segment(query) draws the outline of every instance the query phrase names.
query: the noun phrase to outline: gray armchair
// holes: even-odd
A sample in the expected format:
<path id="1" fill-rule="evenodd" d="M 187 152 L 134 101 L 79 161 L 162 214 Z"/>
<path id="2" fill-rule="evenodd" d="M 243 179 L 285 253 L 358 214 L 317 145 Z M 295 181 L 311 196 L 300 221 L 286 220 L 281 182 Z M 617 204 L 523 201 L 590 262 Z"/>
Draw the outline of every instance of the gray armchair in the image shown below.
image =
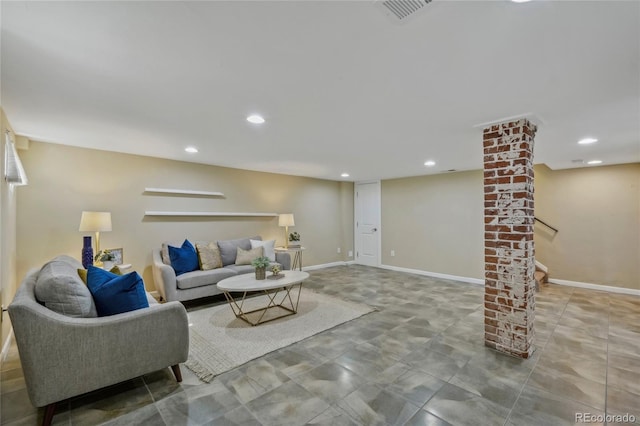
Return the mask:
<path id="1" fill-rule="evenodd" d="M 178 302 L 154 304 L 147 308 L 106 317 L 86 318 L 74 318 L 57 313 L 38 303 L 35 296 L 35 286 L 38 270 L 33 270 L 25 278 L 8 310 L 11 319 L 18 348 L 29 398 L 35 407 L 46 407 L 43 424 L 50 424 L 55 410 L 55 402 L 111 385 L 171 366 L 177 381 L 182 381 L 179 364 L 187 360 L 189 344 L 188 320 L 185 308 Z"/>

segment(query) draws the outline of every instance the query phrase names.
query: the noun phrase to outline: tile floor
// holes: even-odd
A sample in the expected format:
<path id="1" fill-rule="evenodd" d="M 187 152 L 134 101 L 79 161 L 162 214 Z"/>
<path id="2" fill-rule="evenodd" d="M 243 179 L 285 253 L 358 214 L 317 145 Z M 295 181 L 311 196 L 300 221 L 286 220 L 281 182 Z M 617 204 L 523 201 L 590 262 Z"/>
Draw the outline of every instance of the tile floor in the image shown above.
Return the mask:
<path id="1" fill-rule="evenodd" d="M 576 412 L 594 415 L 630 413 L 640 425 L 640 297 L 551 285 L 544 286 L 536 296 L 536 352 L 530 360 L 519 360 L 494 352 L 483 345 L 483 287 L 481 286 L 359 266 L 346 266 L 314 271 L 305 285 L 308 289 L 375 306 L 378 311 L 252 361 L 205 384 L 183 367 L 184 382 L 177 384 L 168 368 L 112 387 L 63 402 L 54 416 L 54 424 L 75 425 L 342 425 L 563 425 L 576 423 Z M 43 415 L 29 404 L 15 346 L 3 366 L 1 383 L 2 425 L 36 425 Z"/>

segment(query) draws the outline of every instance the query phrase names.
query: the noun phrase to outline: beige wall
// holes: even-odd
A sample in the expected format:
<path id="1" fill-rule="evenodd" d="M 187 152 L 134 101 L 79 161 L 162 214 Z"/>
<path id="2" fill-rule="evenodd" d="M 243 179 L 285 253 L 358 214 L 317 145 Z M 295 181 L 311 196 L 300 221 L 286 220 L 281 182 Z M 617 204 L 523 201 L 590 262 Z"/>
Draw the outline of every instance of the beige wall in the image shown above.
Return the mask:
<path id="1" fill-rule="evenodd" d="M 382 217 L 382 264 L 464 277 L 483 279 L 484 275 L 483 208 L 483 171 L 471 171 L 381 181 Z M 395 257 L 390 256 L 391 249 L 395 251 Z"/>
<path id="2" fill-rule="evenodd" d="M 560 230 L 555 236 L 539 223 L 535 227 L 536 259 L 550 268 L 550 278 L 628 288 L 640 289 L 640 164 L 633 164 L 554 171 L 543 165 L 535 166 L 535 215 Z M 483 278 L 483 171 L 466 172 L 388 180 L 382 182 L 382 264 L 472 278 Z M 390 250 L 395 250 L 396 256 L 390 257 Z"/>
<path id="3" fill-rule="evenodd" d="M 543 165 L 535 166 L 535 204 L 536 216 L 559 230 L 557 235 L 538 223 L 535 234 L 536 258 L 550 269 L 551 278 L 636 289 L 640 289 L 640 163 L 623 165 L 607 166 L 553 171 Z"/>
<path id="4" fill-rule="evenodd" d="M 24 187 L 15 187 L 6 183 L 5 178 L 4 162 L 5 154 L 5 134 L 6 130 L 12 130 L 3 110 L 0 109 L 1 120 L 0 157 L 0 170 L 2 178 L 0 180 L 0 283 L 2 305 L 6 308 L 13 298 L 16 286 L 16 195 L 17 191 L 21 191 Z M 3 319 L 0 346 L 0 350 L 9 334 L 10 328 L 10 321 L 7 313 L 2 313 Z M 15 139 L 13 132 L 11 136 Z"/>
<path id="5" fill-rule="evenodd" d="M 353 185 L 340 182 L 249 171 L 43 143 L 32 142 L 28 151 L 22 151 L 21 157 L 30 181 L 29 186 L 22 188 L 18 198 L 18 275 L 23 276 L 29 268 L 37 266 L 56 255 L 65 253 L 80 259 L 83 234 L 77 231 L 82 210 L 112 212 L 113 231 L 101 233 L 101 248 L 123 247 L 125 260 L 142 274 L 148 289 L 154 289 L 151 268 L 151 249 L 166 240 L 181 242 L 184 238 L 210 240 L 247 237 L 259 234 L 265 239 L 276 239 L 278 244 L 284 243 L 284 229 L 277 226 L 277 217 L 215 218 L 145 217 L 144 210 L 177 211 L 202 211 L 294 213 L 296 226 L 289 231 L 299 231 L 307 249 L 304 254 L 304 266 L 329 263 L 344 260 L 336 250 L 352 239 L 352 224 L 342 222 L 347 218 L 352 222 Z M 225 198 L 206 198 L 144 194 L 145 187 L 184 189 L 224 192 Z"/>
<path id="6" fill-rule="evenodd" d="M 114 231 L 102 234 L 102 248 L 123 247 L 126 261 L 142 273 L 148 288 L 153 289 L 150 267 L 150 250 L 165 240 L 233 238 L 257 234 L 283 242 L 284 235 L 275 218 L 153 218 L 144 216 L 144 210 L 275 212 L 294 212 L 297 230 L 306 245 L 305 266 L 353 259 L 347 256 L 353 248 L 353 184 L 240 170 L 33 142 L 29 151 L 19 151 L 31 183 L 18 189 L 17 250 L 17 276 L 22 277 L 27 270 L 62 252 L 79 258 L 82 234 L 77 231 L 81 210 L 106 210 L 112 212 Z M 640 289 L 640 164 L 553 171 L 544 166 L 536 166 L 536 215 L 561 230 L 554 238 L 540 224 L 536 228 L 537 259 L 550 268 L 552 278 Z M 382 181 L 382 264 L 477 279 L 483 278 L 483 199 L 481 170 Z M 225 198 L 200 198 L 143 194 L 145 186 L 216 191 L 225 192 Z M 3 251 L 12 232 L 7 190 L 3 183 Z M 3 282 L 15 282 L 15 272 L 9 277 L 11 258 L 2 252 Z"/>

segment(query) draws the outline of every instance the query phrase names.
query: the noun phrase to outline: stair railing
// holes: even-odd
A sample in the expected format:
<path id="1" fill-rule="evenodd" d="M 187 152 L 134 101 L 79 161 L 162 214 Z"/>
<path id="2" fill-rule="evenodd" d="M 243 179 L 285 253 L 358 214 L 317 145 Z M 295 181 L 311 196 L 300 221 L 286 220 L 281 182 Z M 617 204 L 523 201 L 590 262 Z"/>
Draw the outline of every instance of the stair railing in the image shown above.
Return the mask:
<path id="1" fill-rule="evenodd" d="M 542 224 L 548 228 L 554 231 L 554 233 L 556 233 L 560 231 L 556 228 L 543 221 L 537 217 L 534 217 L 535 221 L 536 221 Z"/>

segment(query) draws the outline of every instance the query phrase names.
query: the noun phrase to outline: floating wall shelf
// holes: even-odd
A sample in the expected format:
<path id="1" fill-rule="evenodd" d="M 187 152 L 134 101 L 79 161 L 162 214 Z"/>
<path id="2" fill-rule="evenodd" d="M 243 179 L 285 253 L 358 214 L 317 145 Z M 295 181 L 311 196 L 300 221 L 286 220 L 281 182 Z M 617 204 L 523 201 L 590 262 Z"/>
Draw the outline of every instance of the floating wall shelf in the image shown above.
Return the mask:
<path id="1" fill-rule="evenodd" d="M 144 192 L 153 193 L 167 194 L 184 195 L 205 196 L 218 197 L 222 197 L 225 195 L 221 192 L 212 192 L 206 191 L 188 190 L 174 189 L 152 188 L 145 188 Z"/>
<path id="2" fill-rule="evenodd" d="M 158 211 L 145 211 L 145 216 L 180 216 L 187 217 L 185 216 L 196 217 L 211 217 L 215 216 L 222 217 L 274 217 L 278 216 L 278 213 L 261 213 L 239 212 L 180 212 Z"/>

